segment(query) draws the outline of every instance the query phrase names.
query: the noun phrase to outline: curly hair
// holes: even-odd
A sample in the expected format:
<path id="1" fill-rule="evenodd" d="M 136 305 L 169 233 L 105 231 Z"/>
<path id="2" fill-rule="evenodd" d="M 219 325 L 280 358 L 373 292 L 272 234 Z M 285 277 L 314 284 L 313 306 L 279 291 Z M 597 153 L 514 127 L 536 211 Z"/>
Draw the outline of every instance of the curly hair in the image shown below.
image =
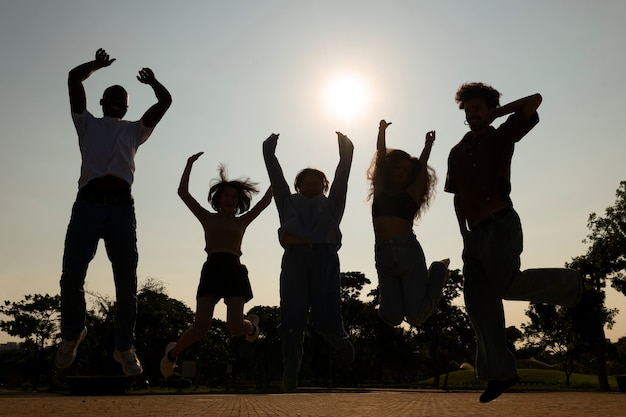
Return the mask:
<path id="1" fill-rule="evenodd" d="M 251 182 L 249 178 L 240 178 L 236 180 L 227 180 L 226 169 L 225 165 L 220 163 L 218 170 L 220 178 L 212 180 L 208 195 L 208 201 L 212 208 L 219 212 L 220 210 L 219 202 L 223 192 L 226 187 L 231 187 L 236 190 L 238 197 L 237 209 L 235 214 L 240 214 L 250 210 L 252 195 L 257 194 L 259 191 L 257 187 L 258 183 Z"/>
<path id="2" fill-rule="evenodd" d="M 319 179 L 322 184 L 323 192 L 324 193 L 328 192 L 329 183 L 328 179 L 322 171 L 312 168 L 305 168 L 298 173 L 295 179 L 294 184 L 296 192 L 300 192 L 302 182 L 307 176 L 312 175 Z"/>
<path id="3" fill-rule="evenodd" d="M 384 157 L 378 164 L 378 151 L 374 156 L 367 173 L 367 177 L 370 183 L 367 200 L 373 199 L 376 186 L 386 189 L 391 188 L 392 174 L 394 167 L 403 160 L 407 160 L 411 163 L 412 169 L 408 184 L 412 184 L 417 178 L 418 173 L 422 168 L 422 164 L 417 157 L 414 157 L 404 151 L 395 149 L 387 149 Z M 427 210 L 430 206 L 434 198 L 437 179 L 434 169 L 427 165 L 426 170 L 427 174 L 424 179 L 426 192 L 421 197 L 421 201 L 418 202 L 419 208 L 415 216 L 415 220 L 419 219 Z"/>
<path id="4" fill-rule="evenodd" d="M 499 107 L 499 100 L 502 93 L 499 92 L 491 86 L 480 82 L 473 82 L 461 85 L 455 95 L 455 102 L 459 105 L 459 109 L 464 109 L 464 103 L 469 100 L 474 99 L 483 99 L 488 107 Z"/>

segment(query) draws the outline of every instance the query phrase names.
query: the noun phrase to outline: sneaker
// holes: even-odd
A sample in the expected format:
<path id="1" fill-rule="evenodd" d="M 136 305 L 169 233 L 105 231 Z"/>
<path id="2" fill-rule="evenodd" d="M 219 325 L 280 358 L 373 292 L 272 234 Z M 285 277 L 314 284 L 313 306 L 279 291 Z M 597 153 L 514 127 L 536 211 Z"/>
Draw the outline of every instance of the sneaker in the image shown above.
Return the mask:
<path id="1" fill-rule="evenodd" d="M 81 332 L 79 336 L 76 340 L 70 341 L 63 339 L 57 351 L 55 358 L 55 364 L 56 368 L 63 369 L 68 367 L 72 364 L 76 357 L 77 353 L 78 345 L 85 339 L 87 332 L 86 326 L 84 327 Z"/>
<path id="2" fill-rule="evenodd" d="M 253 342 L 258 338 L 260 331 L 258 324 L 259 324 L 259 317 L 255 314 L 247 314 L 246 319 L 248 320 L 253 324 L 254 330 L 252 334 L 249 334 L 245 336 L 246 341 L 251 342 Z"/>
<path id="3" fill-rule="evenodd" d="M 169 357 L 169 353 L 173 350 L 176 345 L 176 342 L 170 342 L 165 348 L 165 353 L 160 363 L 160 371 L 163 377 L 167 378 L 171 376 L 176 366 L 176 361 L 171 361 Z"/>
<path id="4" fill-rule="evenodd" d="M 121 351 L 117 349 L 115 349 L 113 356 L 116 361 L 121 364 L 124 374 L 131 376 L 139 375 L 144 371 L 141 364 L 135 353 L 135 349 L 131 347 L 132 348 L 125 351 Z"/>
<path id="5" fill-rule="evenodd" d="M 510 388 L 518 382 L 519 382 L 520 378 L 519 376 L 515 376 L 515 377 L 508 380 L 501 381 L 497 380 L 489 380 L 487 388 L 480 397 L 480 402 L 485 403 L 493 400 L 497 398 L 508 389 Z"/>

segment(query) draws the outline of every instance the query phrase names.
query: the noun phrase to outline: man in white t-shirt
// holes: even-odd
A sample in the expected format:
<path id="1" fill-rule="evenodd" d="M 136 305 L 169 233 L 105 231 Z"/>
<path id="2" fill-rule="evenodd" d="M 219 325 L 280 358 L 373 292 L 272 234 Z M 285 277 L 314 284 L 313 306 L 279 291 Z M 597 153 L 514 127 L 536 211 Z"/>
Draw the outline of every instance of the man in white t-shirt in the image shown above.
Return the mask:
<path id="1" fill-rule="evenodd" d="M 102 49 L 98 49 L 94 60 L 77 66 L 69 72 L 68 85 L 72 118 L 77 131 L 82 160 L 78 195 L 73 207 L 65 242 L 61 281 L 61 330 L 62 340 L 55 358 L 55 367 L 66 368 L 72 364 L 76 356 L 78 346 L 86 336 L 84 284 L 88 265 L 95 255 L 99 240 L 103 239 L 112 266 L 116 290 L 117 309 L 114 359 L 121 364 L 125 375 L 140 375 L 143 370 L 134 350 L 134 329 L 136 317 L 137 263 L 136 227 L 134 205 L 131 193 L 135 167 L 134 156 L 139 146 L 146 141 L 171 104 L 171 96 L 149 68 L 140 69 L 137 80 L 152 87 L 158 102 L 150 107 L 138 121 L 122 120 L 128 108 L 128 94 L 123 87 L 116 85 L 106 88 L 100 101 L 104 117 L 96 118 L 86 109 L 86 96 L 83 82 L 96 70 L 109 66 L 115 61 Z"/>

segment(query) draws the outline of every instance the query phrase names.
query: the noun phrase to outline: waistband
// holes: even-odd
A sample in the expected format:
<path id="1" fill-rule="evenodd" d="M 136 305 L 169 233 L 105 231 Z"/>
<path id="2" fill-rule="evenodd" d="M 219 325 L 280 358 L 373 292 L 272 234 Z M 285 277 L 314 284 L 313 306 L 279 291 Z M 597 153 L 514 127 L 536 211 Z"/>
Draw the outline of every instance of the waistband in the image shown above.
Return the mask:
<path id="1" fill-rule="evenodd" d="M 505 217 L 510 213 L 514 212 L 513 206 L 507 206 L 493 213 L 481 221 L 477 224 L 471 227 L 471 231 L 475 231 L 484 229 L 494 222 Z"/>
<path id="2" fill-rule="evenodd" d="M 88 189 L 82 188 L 77 195 L 77 200 L 82 201 L 102 204 L 108 206 L 132 206 L 134 201 L 130 192 L 130 190 L 116 190 L 94 189 Z"/>
<path id="3" fill-rule="evenodd" d="M 374 242 L 376 246 L 391 246 L 409 242 L 412 242 L 416 240 L 415 233 L 411 230 L 391 239 L 378 239 Z"/>
<path id="4" fill-rule="evenodd" d="M 337 245 L 333 243 L 327 243 L 323 242 L 321 243 L 296 243 L 284 245 L 285 250 L 289 248 L 294 249 L 308 249 L 325 248 L 329 248 L 333 249 L 337 247 Z"/>
<path id="5" fill-rule="evenodd" d="M 240 263 L 240 256 L 227 252 L 212 252 L 207 255 L 207 259 L 206 262 L 208 262 L 212 260 L 215 261 L 232 261 L 238 263 Z"/>

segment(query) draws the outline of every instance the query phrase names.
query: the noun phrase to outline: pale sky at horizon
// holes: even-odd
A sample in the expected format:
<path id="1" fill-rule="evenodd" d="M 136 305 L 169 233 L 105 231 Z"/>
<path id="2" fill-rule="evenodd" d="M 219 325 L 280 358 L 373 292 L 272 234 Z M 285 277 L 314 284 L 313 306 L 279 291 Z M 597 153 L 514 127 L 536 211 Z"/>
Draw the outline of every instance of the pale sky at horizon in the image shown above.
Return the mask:
<path id="1" fill-rule="evenodd" d="M 522 268 L 557 267 L 586 252 L 587 218 L 592 211 L 601 215 L 615 200 L 615 191 L 625 177 L 624 168 L 626 118 L 622 115 L 626 53 L 625 1 L 450 1 L 328 1 L 306 2 L 268 1 L 54 1 L 9 0 L 0 5 L 0 142 L 0 203 L 0 300 L 21 301 L 26 293 L 58 294 L 64 238 L 77 188 L 80 157 L 67 94 L 67 71 L 93 58 L 96 50 L 102 46 L 116 62 L 92 75 L 85 83 L 89 111 L 100 117 L 99 97 L 107 86 L 121 83 L 130 93 L 128 119 L 137 120 L 155 100 L 152 90 L 135 79 L 139 68 L 149 67 L 173 95 L 173 105 L 149 139 L 137 152 L 134 192 L 138 225 L 139 281 L 152 277 L 165 282 L 168 294 L 195 309 L 195 293 L 205 255 L 202 228 L 175 193 L 188 156 L 204 150 L 192 173 L 190 191 L 205 207 L 209 180 L 216 177 L 218 163 L 226 163 L 230 177 L 249 176 L 263 191 L 270 184 L 261 155 L 261 142 L 272 132 L 280 133 L 277 154 L 290 185 L 298 170 L 310 166 L 322 169 L 331 179 L 338 160 L 336 129 L 353 139 L 355 151 L 342 230 L 341 271 L 361 271 L 376 285 L 373 239 L 365 173 L 375 150 L 378 121 L 383 118 L 394 123 L 388 130 L 388 145 L 419 156 L 427 130 L 436 130 L 437 137 L 429 162 L 439 177 L 435 202 L 414 229 L 429 261 L 450 257 L 452 269 L 462 268 L 462 245 L 450 194 L 443 192 L 448 152 L 465 134 L 464 116 L 453 100 L 458 85 L 471 80 L 490 83 L 502 93 L 502 104 L 539 91 L 543 96 L 539 125 L 517 144 L 512 167 L 512 198 L 522 220 L 525 239 Z M 248 229 L 243 244 L 242 262 L 248 266 L 255 298 L 246 305 L 278 305 L 278 279 L 282 251 L 277 238 L 278 218 L 274 203 Z M 349 120 L 332 111 L 323 98 L 334 79 L 347 73 L 364 82 L 368 99 L 363 108 Z M 87 275 L 87 290 L 114 297 L 112 272 L 102 243 Z M 626 335 L 626 297 L 607 288 L 607 307 L 621 309 L 616 325 L 606 333 L 613 341 Z M 507 326 L 529 321 L 523 313 L 529 303 L 506 302 Z M 220 302 L 215 317 L 225 319 L 225 306 Z M 0 331 L 0 343 L 15 339 Z"/>

